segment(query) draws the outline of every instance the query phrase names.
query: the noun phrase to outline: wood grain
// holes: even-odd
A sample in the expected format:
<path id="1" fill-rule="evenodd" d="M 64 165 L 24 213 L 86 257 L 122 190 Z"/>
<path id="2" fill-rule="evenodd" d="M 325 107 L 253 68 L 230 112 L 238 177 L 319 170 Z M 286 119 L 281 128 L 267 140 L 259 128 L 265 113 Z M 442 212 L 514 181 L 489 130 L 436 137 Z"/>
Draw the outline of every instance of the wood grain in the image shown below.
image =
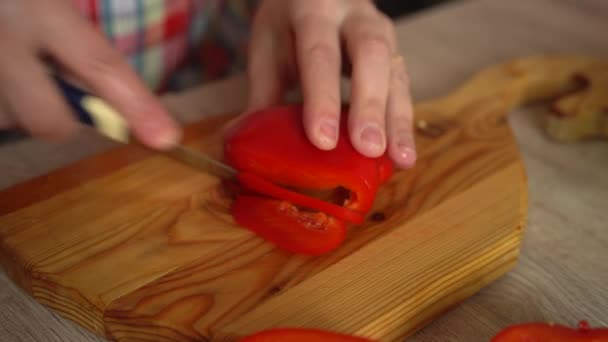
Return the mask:
<path id="1" fill-rule="evenodd" d="M 0 219 L 3 263 L 12 277 L 37 300 L 96 333 L 118 340 L 194 340 L 237 336 L 275 325 L 313 326 L 388 340 L 411 334 L 425 322 L 475 292 L 514 266 L 517 258 L 526 208 L 526 191 L 518 152 L 505 118 L 512 107 L 560 95 L 571 88 L 575 75 L 606 67 L 603 63 L 584 57 L 541 57 L 520 59 L 484 70 L 449 95 L 416 105 L 420 160 L 414 170 L 399 172 L 379 194 L 374 211 L 383 213 L 387 220 L 380 223 L 371 221 L 357 228 L 338 252 L 319 258 L 305 258 L 284 253 L 235 225 L 229 214 L 230 199 L 219 182 L 162 156 L 149 156 L 43 200 L 8 213 Z M 202 132 L 194 144 L 202 149 L 218 146 L 221 135 Z M 27 183 L 22 190 L 11 189 L 7 195 L 26 194 Z M 412 282 L 399 282 L 406 275 Z"/>
<path id="2" fill-rule="evenodd" d="M 511 268 L 517 260 L 524 219 L 525 190 L 523 183 L 505 188 L 504 180 L 516 180 L 523 174 L 520 165 L 514 164 L 473 185 L 466 191 L 454 196 L 422 215 L 418 215 L 407 223 L 385 234 L 368 247 L 364 248 L 290 290 L 276 296 L 221 330 L 216 339 L 221 340 L 276 326 L 311 326 L 360 335 L 384 341 L 398 341 L 452 305 L 476 292 Z M 471 212 L 471 206 L 479 209 Z M 487 196 L 495 192 L 498 196 Z"/>
<path id="3" fill-rule="evenodd" d="M 21 183 L 16 184 L 3 190 L 3 194 L 0 198 L 0 215 L 5 214 L 47 199 L 61 192 L 74 188 L 87 181 L 106 175 L 135 162 L 152 157 L 155 153 L 142 147 L 134 145 L 127 145 L 116 147 L 76 162 L 67 166 Z M 204 135 L 211 135 L 223 122 L 225 118 L 212 117 L 202 122 L 193 123 L 185 127 L 183 134 L 186 144 L 193 140 L 199 139 Z M 205 146 L 207 151 L 212 152 L 213 146 Z"/>

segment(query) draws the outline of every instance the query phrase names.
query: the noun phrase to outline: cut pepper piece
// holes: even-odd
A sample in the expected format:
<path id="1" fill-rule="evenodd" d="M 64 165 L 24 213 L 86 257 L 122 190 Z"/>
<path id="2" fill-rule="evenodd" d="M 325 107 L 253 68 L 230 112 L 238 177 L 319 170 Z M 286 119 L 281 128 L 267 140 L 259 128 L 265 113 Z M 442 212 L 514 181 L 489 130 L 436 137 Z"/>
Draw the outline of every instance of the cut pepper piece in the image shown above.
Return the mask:
<path id="1" fill-rule="evenodd" d="M 338 247 L 344 239 L 346 234 L 345 224 L 339 220 L 322 213 L 302 212 L 290 203 L 284 201 L 263 199 L 256 196 L 242 195 L 237 198 L 233 206 L 233 213 L 236 221 L 249 229 L 263 238 L 290 252 L 311 255 L 318 255 L 326 253 Z"/>
<path id="2" fill-rule="evenodd" d="M 260 177 L 249 172 L 245 172 L 237 175 L 237 179 L 247 188 L 278 199 L 283 199 L 291 203 L 311 209 L 315 209 L 333 216 L 339 219 L 359 224 L 363 222 L 365 218 L 362 214 L 328 202 L 324 201 L 279 187 L 272 183 Z"/>
<path id="3" fill-rule="evenodd" d="M 558 324 L 540 323 L 525 323 L 511 326 L 504 329 L 491 340 L 491 342 L 608 342 L 608 328 L 590 328 L 586 321 L 581 321 L 577 328 L 573 328 Z"/>

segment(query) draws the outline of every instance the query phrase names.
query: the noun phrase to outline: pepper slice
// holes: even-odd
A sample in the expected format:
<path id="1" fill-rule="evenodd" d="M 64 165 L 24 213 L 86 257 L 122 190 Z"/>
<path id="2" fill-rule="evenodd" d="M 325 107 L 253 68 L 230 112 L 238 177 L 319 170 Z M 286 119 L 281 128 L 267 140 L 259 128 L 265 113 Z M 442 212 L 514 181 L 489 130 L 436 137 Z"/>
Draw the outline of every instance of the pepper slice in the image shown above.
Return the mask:
<path id="1" fill-rule="evenodd" d="M 227 136 L 224 152 L 226 160 L 241 173 L 237 178 L 243 187 L 258 194 L 245 198 L 237 197 L 232 211 L 236 222 L 285 249 L 297 253 L 316 254 L 336 248 L 344 237 L 344 221 L 359 224 L 363 222 L 375 199 L 379 186 L 390 178 L 393 172 L 393 164 L 386 154 L 378 158 L 371 158 L 364 156 L 355 150 L 348 137 L 347 120 L 348 112 L 343 108 L 340 132 L 336 148 L 329 151 L 320 150 L 310 143 L 302 125 L 302 106 L 292 105 L 261 110 L 247 115 Z M 348 189 L 349 194 L 342 203 L 332 203 L 288 189 L 290 188 L 319 191 L 331 191 L 338 188 Z M 301 208 L 318 211 L 326 215 L 315 215 Z M 293 209 L 285 210 L 285 203 L 291 204 Z M 324 235 L 333 237 L 328 241 L 322 241 Z M 277 217 L 264 217 L 271 214 Z"/>
<path id="2" fill-rule="evenodd" d="M 374 341 L 364 338 L 315 329 L 293 328 L 277 328 L 259 332 L 241 339 L 240 342 L 312 342 L 372 342 Z"/>
<path id="3" fill-rule="evenodd" d="M 581 321 L 577 328 L 573 328 L 558 324 L 540 323 L 527 323 L 516 325 L 506 328 L 497 334 L 490 342 L 608 342 L 608 328 L 591 328 L 586 321 Z"/>
<path id="4" fill-rule="evenodd" d="M 346 234 L 345 224 L 341 221 L 322 213 L 301 212 L 294 206 L 288 202 L 276 200 L 264 200 L 254 196 L 245 195 L 237 197 L 233 207 L 235 220 L 263 238 L 292 252 L 310 255 L 320 255 L 328 252 L 339 246 L 344 239 Z"/>
<path id="5" fill-rule="evenodd" d="M 346 209 L 343 207 L 333 204 L 311 197 L 307 196 L 279 187 L 272 183 L 256 175 L 249 172 L 245 172 L 237 175 L 237 179 L 241 182 L 241 184 L 251 190 L 259 192 L 276 198 L 280 198 L 295 204 L 311 209 L 315 209 L 331 215 L 339 219 L 356 223 L 362 223 L 364 220 L 364 216 L 357 212 Z"/>

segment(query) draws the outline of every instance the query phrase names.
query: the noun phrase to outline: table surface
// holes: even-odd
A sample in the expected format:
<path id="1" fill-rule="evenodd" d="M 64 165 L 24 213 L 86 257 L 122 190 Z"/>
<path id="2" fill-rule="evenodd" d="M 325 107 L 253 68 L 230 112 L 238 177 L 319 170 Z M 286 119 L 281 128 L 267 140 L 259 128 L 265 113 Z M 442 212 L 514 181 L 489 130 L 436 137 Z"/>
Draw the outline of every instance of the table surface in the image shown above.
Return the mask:
<path id="1" fill-rule="evenodd" d="M 407 341 L 481 341 L 505 326 L 519 322 L 540 320 L 574 324 L 580 319 L 586 319 L 593 325 L 608 325 L 608 171 L 608 141 L 592 141 L 568 145 L 558 144 L 548 140 L 538 126 L 539 113 L 529 109 L 520 109 L 511 113 L 510 122 L 522 153 L 529 181 L 529 221 L 519 264 L 516 269 L 437 319 Z M 410 70 L 414 96 L 417 101 L 445 94 L 482 67 L 520 56 L 542 53 L 576 53 L 608 58 L 608 42 L 605 35 L 608 30 L 608 0 L 546 0 L 524 1 L 476 0 L 447 4 L 396 22 L 400 42 Z M 61 318 L 35 302 L 18 289 L 0 271 L 0 341 L 103 341 L 74 324 Z M 114 144 L 86 133 L 75 141 L 65 144 L 49 144 L 28 140 L 0 146 L 0 189 L 25 180 L 108 148 Z M 213 114 L 242 110 L 247 89 L 244 77 L 240 76 L 182 93 L 166 96 L 164 100 L 180 119 L 187 123 L 199 119 L 178 111 L 185 104 L 199 109 L 198 113 Z"/>

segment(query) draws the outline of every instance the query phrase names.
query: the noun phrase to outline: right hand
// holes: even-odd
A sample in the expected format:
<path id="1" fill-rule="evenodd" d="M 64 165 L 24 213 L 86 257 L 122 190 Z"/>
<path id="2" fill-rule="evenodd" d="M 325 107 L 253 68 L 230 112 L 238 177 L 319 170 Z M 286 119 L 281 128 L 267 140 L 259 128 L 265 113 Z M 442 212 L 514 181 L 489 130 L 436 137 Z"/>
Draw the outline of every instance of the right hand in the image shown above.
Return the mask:
<path id="1" fill-rule="evenodd" d="M 180 133 L 179 128 L 157 98 L 150 92 L 118 51 L 114 49 L 104 37 L 72 7 L 71 0 L 20 0 L 16 1 L 0 1 L 0 129 L 21 128 L 36 137 L 52 140 L 63 140 L 76 132 L 78 124 L 47 72 L 45 61 L 51 61 L 60 68 L 63 75 L 85 86 L 123 115 L 133 133 L 142 143 L 154 148 L 168 148 L 179 140 Z"/>

